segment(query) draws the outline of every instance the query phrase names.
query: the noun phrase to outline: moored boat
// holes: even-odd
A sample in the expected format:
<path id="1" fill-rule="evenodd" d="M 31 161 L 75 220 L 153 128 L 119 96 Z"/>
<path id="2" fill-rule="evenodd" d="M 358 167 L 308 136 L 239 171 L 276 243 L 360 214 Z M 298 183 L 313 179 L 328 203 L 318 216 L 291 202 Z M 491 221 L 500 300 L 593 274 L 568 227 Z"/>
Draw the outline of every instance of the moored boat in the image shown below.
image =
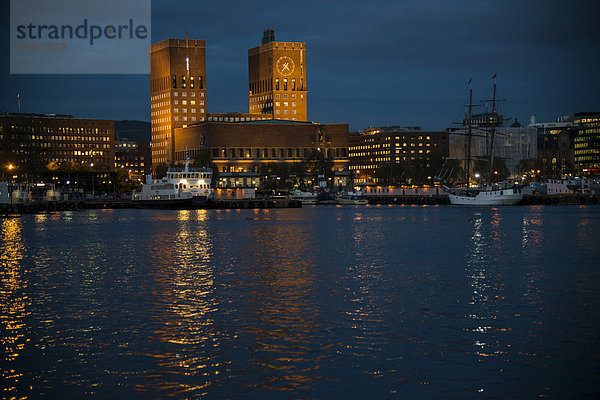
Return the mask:
<path id="1" fill-rule="evenodd" d="M 212 170 L 209 168 L 190 168 L 188 159 L 183 169 L 169 169 L 164 178 L 157 180 L 153 180 L 151 175 L 146 175 L 146 183 L 143 184 L 141 192 L 134 192 L 132 198 L 141 208 L 175 208 L 196 207 L 205 204 L 212 196 L 211 182 L 212 178 Z"/>
<path id="2" fill-rule="evenodd" d="M 363 205 L 368 204 L 368 200 L 362 192 L 341 192 L 336 194 L 335 198 L 337 203 L 343 205 Z"/>
<path id="3" fill-rule="evenodd" d="M 522 200 L 523 194 L 519 188 L 493 188 L 473 189 L 466 190 L 448 189 L 448 195 L 450 203 L 454 205 L 471 205 L 475 206 L 504 205 L 516 205 Z"/>
<path id="4" fill-rule="evenodd" d="M 288 197 L 293 200 L 299 200 L 302 204 L 303 205 L 314 205 L 318 203 L 318 195 L 314 193 L 301 191 L 299 190 L 294 190 Z"/>

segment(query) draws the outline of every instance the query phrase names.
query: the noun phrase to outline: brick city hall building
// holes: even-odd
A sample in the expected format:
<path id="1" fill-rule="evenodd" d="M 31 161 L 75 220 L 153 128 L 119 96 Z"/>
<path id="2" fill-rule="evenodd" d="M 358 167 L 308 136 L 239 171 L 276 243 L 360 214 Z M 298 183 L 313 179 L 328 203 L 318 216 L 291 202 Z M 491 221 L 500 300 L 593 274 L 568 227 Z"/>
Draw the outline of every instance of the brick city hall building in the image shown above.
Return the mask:
<path id="1" fill-rule="evenodd" d="M 306 98 L 307 94 L 306 83 L 306 43 L 276 42 L 274 38 L 274 30 L 270 29 L 264 32 L 262 45 L 248 50 L 249 92 L 249 113 L 267 114 L 277 119 L 307 121 L 307 113 Z"/>
<path id="2" fill-rule="evenodd" d="M 203 40 L 181 39 L 168 39 L 151 46 L 150 54 L 151 76 L 152 138 L 152 161 L 154 169 L 158 163 L 184 162 L 187 152 L 192 160 L 205 152 L 217 166 L 219 174 L 226 185 L 254 187 L 259 185 L 259 167 L 266 163 L 299 163 L 314 149 L 331 158 L 336 177 L 336 183 L 346 185 L 349 174 L 348 138 L 349 134 L 348 124 L 323 124 L 308 122 L 307 112 L 306 61 L 306 43 L 276 42 L 274 38 L 274 30 L 265 30 L 261 45 L 248 51 L 249 85 L 249 114 L 231 113 L 207 114 L 207 107 L 205 53 L 205 44 Z M 248 179 L 239 179 L 242 175 Z"/>

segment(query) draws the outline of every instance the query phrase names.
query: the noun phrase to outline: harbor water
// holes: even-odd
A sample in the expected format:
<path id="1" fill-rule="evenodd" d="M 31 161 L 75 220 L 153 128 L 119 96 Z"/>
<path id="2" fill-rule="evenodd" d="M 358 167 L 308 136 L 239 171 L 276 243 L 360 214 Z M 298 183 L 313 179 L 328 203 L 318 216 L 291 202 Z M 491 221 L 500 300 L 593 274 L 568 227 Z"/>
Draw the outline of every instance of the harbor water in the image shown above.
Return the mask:
<path id="1" fill-rule="evenodd" d="M 600 206 L 532 206 L 485 208 L 438 206 L 381 206 L 313 206 L 297 209 L 231 210 L 92 210 L 59 212 L 0 219 L 0 295 L 1 385 L 3 398 L 73 398 L 348 399 L 501 399 L 516 398 L 585 399 L 600 398 Z"/>

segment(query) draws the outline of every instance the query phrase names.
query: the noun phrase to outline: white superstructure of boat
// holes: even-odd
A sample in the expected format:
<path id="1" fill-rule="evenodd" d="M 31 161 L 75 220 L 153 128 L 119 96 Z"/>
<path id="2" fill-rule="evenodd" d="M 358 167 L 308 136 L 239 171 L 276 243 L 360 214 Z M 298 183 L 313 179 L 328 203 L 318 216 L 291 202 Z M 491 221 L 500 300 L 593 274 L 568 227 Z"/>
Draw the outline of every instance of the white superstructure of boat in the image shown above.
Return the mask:
<path id="1" fill-rule="evenodd" d="M 152 204 L 152 202 L 165 202 L 184 203 L 188 202 L 193 205 L 199 205 L 212 198 L 211 182 L 213 171 L 209 168 L 189 168 L 189 158 L 182 170 L 169 169 L 164 178 L 157 180 L 153 180 L 151 175 L 146 175 L 146 183 L 142 185 L 142 192 L 134 192 L 132 198 L 133 200 Z"/>
<path id="2" fill-rule="evenodd" d="M 313 205 L 318 204 L 318 195 L 314 193 L 301 191 L 299 190 L 294 190 L 288 197 L 293 200 L 297 200 L 301 201 L 302 205 Z"/>

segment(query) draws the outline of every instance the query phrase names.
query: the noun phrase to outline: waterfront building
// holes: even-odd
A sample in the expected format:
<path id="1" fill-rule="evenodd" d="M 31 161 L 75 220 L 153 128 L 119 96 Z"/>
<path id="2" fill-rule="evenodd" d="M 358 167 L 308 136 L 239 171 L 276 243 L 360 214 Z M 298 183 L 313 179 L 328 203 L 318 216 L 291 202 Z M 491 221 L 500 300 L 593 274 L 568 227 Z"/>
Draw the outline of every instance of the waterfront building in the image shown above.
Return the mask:
<path id="1" fill-rule="evenodd" d="M 258 187 L 263 179 L 261 172 L 264 168 L 275 164 L 298 165 L 308 157 L 314 149 L 319 152 L 326 158 L 330 160 L 334 175 L 331 184 L 335 186 L 347 186 L 349 174 L 348 138 L 349 134 L 348 124 L 322 124 L 310 122 L 275 120 L 238 121 L 209 121 L 175 129 L 175 140 L 176 146 L 175 161 L 182 162 L 186 157 L 186 151 L 192 160 L 203 156 L 210 158 L 216 167 L 220 180 L 216 187 Z M 302 173 L 312 171 L 298 171 Z"/>
<path id="2" fill-rule="evenodd" d="M 388 127 L 369 128 L 350 134 L 349 141 L 350 170 L 354 172 L 354 184 L 371 184 L 378 183 L 378 178 L 375 177 L 377 170 L 385 164 L 402 164 L 407 165 L 411 168 L 431 168 L 434 157 L 442 158 L 448 156 L 448 133 L 444 131 L 422 131 L 417 127 L 404 128 L 397 126 Z"/>
<path id="3" fill-rule="evenodd" d="M 75 118 L 71 115 L 46 114 L 6 113 L 0 116 L 0 148 L 4 159 L 21 168 L 16 172 L 36 175 L 46 168 L 52 169 L 82 167 L 108 172 L 114 168 L 114 122 L 110 120 L 87 119 Z"/>
<path id="4" fill-rule="evenodd" d="M 268 115 L 275 119 L 301 121 L 307 121 L 306 53 L 306 43 L 292 42 L 275 42 L 275 32 L 272 28 L 264 31 L 261 45 L 248 50 L 249 96 L 249 113 Z"/>
<path id="5" fill-rule="evenodd" d="M 149 141 L 115 140 L 115 168 L 127 171 L 129 181 L 143 181 L 144 176 L 151 173 L 151 147 Z"/>
<path id="6" fill-rule="evenodd" d="M 206 85 L 205 44 L 204 40 L 189 39 L 167 39 L 152 45 L 150 49 L 150 84 L 151 108 L 152 161 L 155 165 L 161 163 L 170 163 L 174 161 L 174 130 L 188 124 L 205 121 L 207 112 L 206 99 Z"/>
<path id="7" fill-rule="evenodd" d="M 249 86 L 249 113 L 206 113 L 205 47 L 204 40 L 169 39 L 151 46 L 150 54 L 151 66 L 152 161 L 154 169 L 159 163 L 182 163 L 188 155 L 192 160 L 212 161 L 221 179 L 215 187 L 258 187 L 264 178 L 260 172 L 275 164 L 298 165 L 309 156 L 319 158 L 321 165 L 327 164 L 328 185 L 347 186 L 349 177 L 348 124 L 324 124 L 307 122 L 306 55 L 306 43 L 275 42 L 274 30 L 265 30 L 262 45 L 248 50 Z M 295 171 L 302 176 L 316 171 Z M 321 156 L 315 156 L 314 149 Z"/>
<path id="8" fill-rule="evenodd" d="M 573 126 L 573 120 L 569 117 L 560 117 L 556 122 L 536 123 L 534 119 L 529 126 L 537 129 L 537 159 L 540 172 L 543 176 L 552 177 L 558 177 L 566 174 L 575 172 L 574 144 L 573 137 L 574 133 Z"/>
<path id="9" fill-rule="evenodd" d="M 518 173 L 518 166 L 522 161 L 537 158 L 537 129 L 533 127 L 524 127 L 516 120 L 509 126 L 503 126 L 503 115 L 490 116 L 489 112 L 481 115 L 474 115 L 472 119 L 473 123 L 472 127 L 473 133 L 470 152 L 472 159 L 488 159 L 491 145 L 491 127 L 495 126 L 493 149 L 494 158 L 503 160 L 510 175 Z M 454 158 L 465 159 L 466 149 L 467 127 L 459 129 L 450 129 L 449 144 L 449 157 Z"/>
<path id="10" fill-rule="evenodd" d="M 574 130 L 574 161 L 578 171 L 584 175 L 591 176 L 600 176 L 600 112 L 580 112 L 574 114 L 573 122 Z"/>

